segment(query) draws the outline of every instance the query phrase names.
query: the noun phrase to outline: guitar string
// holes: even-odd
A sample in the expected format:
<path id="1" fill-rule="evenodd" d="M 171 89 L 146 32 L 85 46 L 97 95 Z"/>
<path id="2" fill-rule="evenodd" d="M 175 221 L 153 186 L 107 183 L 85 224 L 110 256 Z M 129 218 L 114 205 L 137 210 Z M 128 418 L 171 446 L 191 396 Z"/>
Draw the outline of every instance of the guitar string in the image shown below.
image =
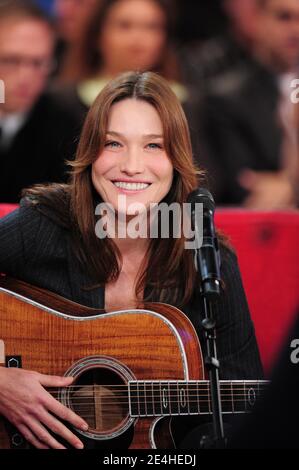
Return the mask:
<path id="1" fill-rule="evenodd" d="M 194 383 L 190 384 L 186 383 L 180 383 L 164 381 L 159 382 L 148 382 L 142 385 L 142 381 L 139 385 L 133 384 L 96 384 L 84 385 L 86 384 L 78 385 L 72 385 L 64 387 L 48 387 L 46 388 L 53 391 L 66 390 L 71 390 L 77 388 L 85 389 L 97 387 L 103 387 L 122 390 L 125 389 L 131 389 L 135 388 L 140 390 L 145 385 L 149 387 L 185 387 L 187 389 L 192 387 L 197 389 L 199 388 L 203 389 L 210 388 L 210 383 L 208 382 L 201 384 Z M 238 390 L 246 388 L 246 389 L 250 389 L 254 387 L 260 387 L 267 388 L 270 382 L 265 382 L 257 383 L 255 382 L 251 384 L 247 383 L 243 384 L 239 382 L 238 386 L 229 384 L 220 384 L 220 389 L 226 389 Z"/>
<path id="2" fill-rule="evenodd" d="M 127 394 L 123 391 L 117 392 L 113 391 L 113 393 L 101 393 L 100 396 L 105 398 L 106 396 L 111 397 L 111 395 L 116 396 L 121 396 L 119 397 L 133 395 L 136 397 L 139 396 L 139 397 L 146 396 L 144 397 L 151 396 L 160 396 L 164 393 L 159 393 L 159 391 L 156 393 L 151 391 L 143 392 L 137 394 L 127 393 Z M 220 394 L 227 397 L 244 396 L 249 396 L 250 390 L 246 392 L 240 389 L 235 393 L 225 393 L 225 391 L 220 391 Z M 85 397 L 87 398 L 90 397 L 92 398 L 98 395 L 95 393 L 91 393 L 87 394 L 85 393 L 81 395 L 72 395 L 72 391 L 67 395 L 73 398 L 80 398 Z M 210 396 L 210 392 L 209 394 L 207 390 L 205 393 L 199 393 L 195 390 L 193 390 L 192 393 L 187 393 L 186 396 Z M 167 396 L 182 396 L 182 394 L 175 391 L 167 392 Z M 49 393 L 53 396 L 62 396 L 62 392 L 57 392 L 55 393 Z M 256 395 L 260 395 L 266 392 L 266 390 L 258 392 Z"/>
<path id="3" fill-rule="evenodd" d="M 145 400 L 139 400 L 131 401 L 131 405 L 132 404 L 136 406 L 146 404 L 144 405 L 151 404 L 156 405 L 163 404 L 163 399 L 157 400 L 143 399 Z M 83 402 L 78 398 L 76 404 L 72 398 L 71 404 L 73 404 L 78 408 L 84 406 L 92 406 L 98 402 L 102 401 L 102 397 L 98 400 L 92 400 Z M 113 401 L 113 397 L 109 397 L 109 401 L 101 402 L 101 405 L 115 405 L 120 404 L 118 405 L 126 404 L 130 403 L 128 399 L 119 400 L 116 396 Z M 230 397 L 226 397 L 221 400 L 221 403 L 234 403 L 249 402 L 248 397 L 240 395 L 238 398 L 232 400 Z M 186 405 L 190 404 L 203 403 L 208 403 L 211 401 L 210 397 L 205 397 L 202 399 L 196 396 L 189 400 L 186 400 Z M 181 397 L 171 397 L 170 405 L 177 403 L 182 403 Z M 176 400 L 173 398 L 177 398 Z"/>
<path id="4" fill-rule="evenodd" d="M 140 393 L 131 393 L 125 394 L 122 392 L 116 392 L 118 393 L 112 392 L 116 399 L 128 396 L 130 395 L 137 399 L 138 397 L 142 398 L 142 396 L 146 397 L 161 397 L 164 393 L 156 393 L 148 392 L 145 394 L 144 392 Z M 250 391 L 245 392 L 241 390 L 237 392 L 233 393 L 226 393 L 220 390 L 220 395 L 224 397 L 228 397 L 232 398 L 239 397 L 246 397 L 250 396 Z M 66 395 L 72 399 L 92 398 L 91 399 L 97 396 L 95 393 L 91 394 L 78 395 L 74 395 L 70 394 Z M 203 393 L 197 393 L 195 389 L 192 393 L 186 394 L 186 400 L 189 397 L 203 397 L 210 396 L 210 393 L 207 392 Z M 168 397 L 182 397 L 182 393 L 169 393 L 169 392 L 165 395 Z M 104 393 L 100 394 L 100 398 L 111 397 L 112 393 Z M 56 397 L 60 397 L 63 395 L 60 393 L 50 393 L 51 396 Z M 260 396 L 263 395 L 266 391 L 260 391 L 254 395 Z"/>
<path id="5" fill-rule="evenodd" d="M 129 394 L 134 395 L 160 395 L 164 393 L 165 388 L 160 390 L 125 390 L 127 389 L 120 390 L 112 389 L 111 393 L 105 391 L 107 390 L 109 391 L 109 386 L 102 386 L 106 393 L 101 393 L 101 396 L 109 396 L 113 393 L 119 395 Z M 244 390 L 241 388 L 232 391 L 230 390 L 220 390 L 220 393 L 227 396 L 248 395 L 250 392 L 252 390 L 258 395 L 267 391 L 267 389 L 258 391 L 253 389 Z M 206 395 L 212 390 L 210 389 L 195 390 L 197 389 L 189 390 L 184 394 L 187 396 L 192 395 Z M 60 391 L 48 392 L 54 396 L 60 396 L 63 394 L 67 393 L 68 396 L 77 396 L 73 394 L 80 392 L 80 388 L 76 390 L 64 391 Z M 167 390 L 167 396 L 179 395 L 183 395 L 181 390 L 171 390 Z M 96 392 L 91 390 L 87 393 L 83 390 L 81 396 L 92 397 L 96 395 Z"/>

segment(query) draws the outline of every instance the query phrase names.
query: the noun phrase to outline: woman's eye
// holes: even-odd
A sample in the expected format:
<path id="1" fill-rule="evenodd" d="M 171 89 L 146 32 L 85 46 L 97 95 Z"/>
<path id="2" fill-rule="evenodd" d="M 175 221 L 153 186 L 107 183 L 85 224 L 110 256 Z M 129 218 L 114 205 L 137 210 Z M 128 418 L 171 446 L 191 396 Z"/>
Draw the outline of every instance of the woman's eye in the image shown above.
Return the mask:
<path id="1" fill-rule="evenodd" d="M 119 143 L 115 141 L 107 141 L 105 144 L 106 149 L 108 147 L 114 149 L 118 148 L 120 147 L 120 143 Z"/>
<path id="2" fill-rule="evenodd" d="M 155 150 L 156 149 L 162 149 L 162 145 L 157 143 L 150 143 L 149 145 L 148 143 L 148 148 Z"/>

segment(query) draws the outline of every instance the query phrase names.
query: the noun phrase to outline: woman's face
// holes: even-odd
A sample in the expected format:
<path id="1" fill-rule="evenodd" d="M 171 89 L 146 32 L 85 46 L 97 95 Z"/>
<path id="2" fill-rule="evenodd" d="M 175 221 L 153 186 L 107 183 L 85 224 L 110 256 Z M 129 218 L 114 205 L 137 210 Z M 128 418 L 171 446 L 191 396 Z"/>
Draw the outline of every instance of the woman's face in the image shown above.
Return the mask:
<path id="1" fill-rule="evenodd" d="M 121 210 L 129 214 L 128 208 L 131 203 L 142 203 L 148 211 L 150 203 L 159 203 L 167 194 L 171 188 L 173 177 L 173 165 L 165 150 L 162 123 L 158 113 L 152 105 L 142 100 L 130 99 L 125 99 L 113 105 L 110 112 L 104 149 L 92 166 L 92 177 L 93 185 L 104 201 L 111 204 L 115 210 L 119 211 L 119 196 L 126 196 L 126 208 Z"/>
<path id="2" fill-rule="evenodd" d="M 103 27 L 100 37 L 100 49 L 103 60 L 103 66 L 106 73 L 111 75 L 115 75 L 128 70 L 149 70 L 156 66 L 159 61 L 166 42 L 166 22 L 165 15 L 160 6 L 153 0 L 118 0 L 110 9 Z"/>

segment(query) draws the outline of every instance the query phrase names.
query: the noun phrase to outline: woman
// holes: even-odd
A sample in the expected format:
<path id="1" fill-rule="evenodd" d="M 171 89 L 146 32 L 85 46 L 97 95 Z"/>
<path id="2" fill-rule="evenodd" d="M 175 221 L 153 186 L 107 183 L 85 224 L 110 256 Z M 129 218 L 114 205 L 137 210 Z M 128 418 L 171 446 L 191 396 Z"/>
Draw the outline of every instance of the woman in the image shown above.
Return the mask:
<path id="1" fill-rule="evenodd" d="M 76 302 L 92 307 L 109 309 L 137 306 L 140 299 L 167 302 L 182 309 L 193 323 L 201 341 L 203 337 L 201 325 L 203 306 L 194 265 L 192 251 L 185 249 L 183 231 L 180 238 L 120 238 L 117 231 L 114 238 L 96 237 L 95 230 L 98 219 L 95 215 L 95 209 L 99 203 L 108 203 L 112 213 L 127 226 L 132 218 L 131 204 L 142 204 L 145 209 L 142 215 L 149 214 L 150 203 L 177 202 L 181 205 L 186 202 L 188 194 L 197 187 L 200 173 L 194 166 L 187 122 L 179 102 L 165 80 L 152 73 L 127 73 L 112 81 L 102 91 L 89 111 L 81 137 L 69 184 L 37 187 L 27 191 L 19 209 L 0 221 L 0 271 L 57 293 Z M 45 425 L 73 445 L 80 445 L 77 439 L 52 414 L 82 428 L 85 424 L 70 411 L 51 399 L 42 386 L 64 386 L 70 384 L 70 379 L 49 377 L 22 370 L 0 369 L 0 412 L 13 422 L 31 443 L 37 447 L 63 447 L 46 431 Z M 225 378 L 257 379 L 263 375 L 252 323 L 249 314 L 235 255 L 222 243 L 222 276 L 225 287 L 216 311 L 218 331 L 218 353 L 221 363 L 221 376 Z M 119 206 L 119 196 L 126 196 L 125 205 Z"/>
<path id="2" fill-rule="evenodd" d="M 174 24 L 174 0 L 102 0 L 96 8 L 81 38 L 73 49 L 65 59 L 65 63 L 58 82 L 67 84 L 58 87 L 56 91 L 64 104 L 71 109 L 74 115 L 81 121 L 85 118 L 86 113 L 96 97 L 110 79 L 129 70 L 151 70 L 159 73 L 169 81 L 182 103 L 188 102 L 188 90 L 182 85 L 177 61 L 172 43 Z"/>

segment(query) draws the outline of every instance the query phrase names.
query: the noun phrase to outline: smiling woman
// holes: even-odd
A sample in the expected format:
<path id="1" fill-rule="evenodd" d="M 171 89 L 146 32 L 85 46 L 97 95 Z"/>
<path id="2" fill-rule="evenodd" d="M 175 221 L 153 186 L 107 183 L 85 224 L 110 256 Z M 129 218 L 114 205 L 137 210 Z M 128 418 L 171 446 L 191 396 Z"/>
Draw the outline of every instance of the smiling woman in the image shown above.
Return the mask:
<path id="1" fill-rule="evenodd" d="M 148 208 L 151 203 L 158 203 L 166 196 L 171 187 L 173 176 L 173 167 L 170 159 L 167 154 L 164 146 L 162 122 L 155 108 L 150 104 L 144 101 L 133 99 L 127 99 L 112 105 L 108 124 L 107 139 L 104 149 L 92 167 L 92 179 L 94 186 L 104 200 L 111 203 L 115 209 L 119 211 L 117 197 L 121 194 L 125 194 L 128 198 L 128 204 L 135 202 L 143 203 Z M 131 122 L 135 123 L 133 128 Z"/>
<path id="2" fill-rule="evenodd" d="M 59 294 L 66 298 L 87 306 L 107 310 L 135 308 L 147 301 L 163 302 L 182 309 L 193 324 L 201 341 L 204 335 L 201 322 L 204 317 L 203 301 L 191 250 L 185 250 L 184 230 L 178 239 L 170 232 L 169 238 L 122 238 L 117 235 L 113 238 L 99 239 L 95 232 L 97 218 L 95 210 L 99 202 L 108 202 L 118 211 L 118 196 L 125 196 L 131 202 L 144 204 L 147 211 L 151 203 L 184 204 L 190 192 L 197 187 L 201 173 L 193 164 L 189 132 L 186 119 L 178 100 L 165 80 L 153 73 L 139 73 L 131 72 L 114 79 L 101 92 L 88 113 L 80 140 L 75 161 L 71 162 L 72 169 L 70 181 L 67 185 L 54 184 L 34 187 L 24 192 L 20 208 L 0 221 L 0 271 Z M 43 386 L 68 386 L 70 379 L 46 376 L 32 372 L 0 368 L 0 412 L 16 425 L 30 443 L 39 448 L 62 448 L 61 437 L 73 446 L 81 446 L 77 437 L 58 420 L 63 419 L 80 429 L 85 429 L 82 419 L 49 396 Z M 221 242 L 223 291 L 216 312 L 218 331 L 218 355 L 221 362 L 220 377 L 228 379 L 258 379 L 263 375 L 253 327 L 250 317 L 235 254 Z M 180 442 L 187 431 L 197 423 L 180 421 L 179 427 L 174 423 L 173 430 Z M 48 433 L 47 428 L 56 433 L 56 439 Z"/>

